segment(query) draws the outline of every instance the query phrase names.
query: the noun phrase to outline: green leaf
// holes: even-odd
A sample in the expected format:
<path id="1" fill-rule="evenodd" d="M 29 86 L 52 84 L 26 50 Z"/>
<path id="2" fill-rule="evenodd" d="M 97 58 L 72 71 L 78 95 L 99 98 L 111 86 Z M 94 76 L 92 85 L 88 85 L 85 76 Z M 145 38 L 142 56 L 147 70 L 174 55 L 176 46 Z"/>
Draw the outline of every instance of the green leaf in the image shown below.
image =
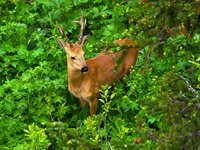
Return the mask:
<path id="1" fill-rule="evenodd" d="M 148 122 L 152 124 L 156 121 L 156 118 L 154 117 L 148 117 Z"/>

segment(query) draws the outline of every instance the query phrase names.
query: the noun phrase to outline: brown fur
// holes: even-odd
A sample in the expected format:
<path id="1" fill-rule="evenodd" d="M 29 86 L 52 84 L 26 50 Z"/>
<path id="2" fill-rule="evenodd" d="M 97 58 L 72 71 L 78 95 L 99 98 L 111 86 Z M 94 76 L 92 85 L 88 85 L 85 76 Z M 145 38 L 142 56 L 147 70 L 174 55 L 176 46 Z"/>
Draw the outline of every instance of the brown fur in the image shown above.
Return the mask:
<path id="1" fill-rule="evenodd" d="M 81 47 L 77 43 L 73 44 L 73 48 L 70 47 L 69 44 L 62 42 L 64 41 L 59 41 L 62 46 L 65 50 L 67 54 L 68 72 L 68 88 L 71 93 L 80 100 L 82 108 L 86 102 L 89 103 L 90 109 L 90 115 L 95 114 L 97 107 L 99 91 L 102 85 L 110 85 L 117 80 L 123 77 L 128 73 L 130 68 L 136 61 L 138 53 L 137 43 L 129 39 L 124 39 L 122 40 L 115 40 L 113 43 L 120 45 L 126 45 L 130 46 L 126 49 L 115 53 L 102 53 L 95 57 L 85 61 L 84 54 Z M 83 73 L 79 70 L 86 65 L 88 66 L 88 71 Z M 77 58 L 77 62 L 71 59 L 72 56 Z M 124 51 L 127 51 L 123 59 L 122 56 Z M 117 65 L 117 61 L 122 58 L 122 61 Z"/>

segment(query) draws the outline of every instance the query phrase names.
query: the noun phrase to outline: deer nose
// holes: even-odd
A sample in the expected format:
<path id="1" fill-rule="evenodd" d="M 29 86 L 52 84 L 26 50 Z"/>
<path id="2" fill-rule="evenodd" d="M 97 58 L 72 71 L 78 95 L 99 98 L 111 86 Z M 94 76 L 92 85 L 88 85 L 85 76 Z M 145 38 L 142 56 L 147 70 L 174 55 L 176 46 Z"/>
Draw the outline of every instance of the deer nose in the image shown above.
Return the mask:
<path id="1" fill-rule="evenodd" d="M 83 66 L 81 70 L 81 72 L 87 72 L 88 70 L 88 66 Z"/>

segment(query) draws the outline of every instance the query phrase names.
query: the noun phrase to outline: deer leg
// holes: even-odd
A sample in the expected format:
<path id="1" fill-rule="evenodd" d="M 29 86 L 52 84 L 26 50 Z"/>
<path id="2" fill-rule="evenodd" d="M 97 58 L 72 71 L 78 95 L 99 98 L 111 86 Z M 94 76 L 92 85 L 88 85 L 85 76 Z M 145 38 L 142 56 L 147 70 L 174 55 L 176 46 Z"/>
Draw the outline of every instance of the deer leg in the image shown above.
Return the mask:
<path id="1" fill-rule="evenodd" d="M 96 113 L 98 101 L 97 102 L 97 98 L 93 99 L 93 100 L 89 102 L 90 110 L 90 116 L 92 116 Z"/>
<path id="2" fill-rule="evenodd" d="M 86 103 L 87 102 L 83 99 L 79 99 L 81 107 L 84 108 L 84 107 Z"/>

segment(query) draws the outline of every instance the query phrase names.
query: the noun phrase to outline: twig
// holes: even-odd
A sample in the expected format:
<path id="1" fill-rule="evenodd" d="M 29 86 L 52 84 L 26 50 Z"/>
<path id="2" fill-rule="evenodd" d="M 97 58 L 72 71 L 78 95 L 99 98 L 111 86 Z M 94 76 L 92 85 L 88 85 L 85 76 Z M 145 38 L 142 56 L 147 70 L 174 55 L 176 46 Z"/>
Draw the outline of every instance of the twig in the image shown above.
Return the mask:
<path id="1" fill-rule="evenodd" d="M 157 47 L 161 44 L 165 42 L 164 41 L 158 42 L 160 41 L 157 42 L 153 45 L 151 49 L 147 55 L 147 58 L 149 62 L 150 60 L 150 56 L 151 54 L 155 49 Z"/>
<path id="2" fill-rule="evenodd" d="M 191 99 L 186 96 L 184 95 L 186 94 L 181 94 L 183 93 L 179 94 L 178 96 L 175 96 L 175 99 L 180 98 L 186 101 L 189 101 Z"/>
<path id="3" fill-rule="evenodd" d="M 160 45 L 164 43 L 164 41 L 170 36 L 168 35 L 167 35 L 163 37 L 158 40 L 152 47 L 149 52 L 149 54 L 148 52 L 146 58 L 147 56 L 147 62 L 149 62 L 150 60 L 150 56 L 153 51 Z M 146 66 L 147 67 L 148 67 L 149 63 L 147 63 Z"/>
<path id="4" fill-rule="evenodd" d="M 186 79 L 186 77 L 185 79 L 182 75 L 175 73 L 176 77 L 177 76 L 185 82 L 188 89 L 188 90 L 198 98 L 199 94 L 198 93 L 190 84 Z"/>
<path id="5" fill-rule="evenodd" d="M 109 145 L 111 150 L 113 150 L 112 146 L 111 145 L 109 141 L 108 143 Z"/>

